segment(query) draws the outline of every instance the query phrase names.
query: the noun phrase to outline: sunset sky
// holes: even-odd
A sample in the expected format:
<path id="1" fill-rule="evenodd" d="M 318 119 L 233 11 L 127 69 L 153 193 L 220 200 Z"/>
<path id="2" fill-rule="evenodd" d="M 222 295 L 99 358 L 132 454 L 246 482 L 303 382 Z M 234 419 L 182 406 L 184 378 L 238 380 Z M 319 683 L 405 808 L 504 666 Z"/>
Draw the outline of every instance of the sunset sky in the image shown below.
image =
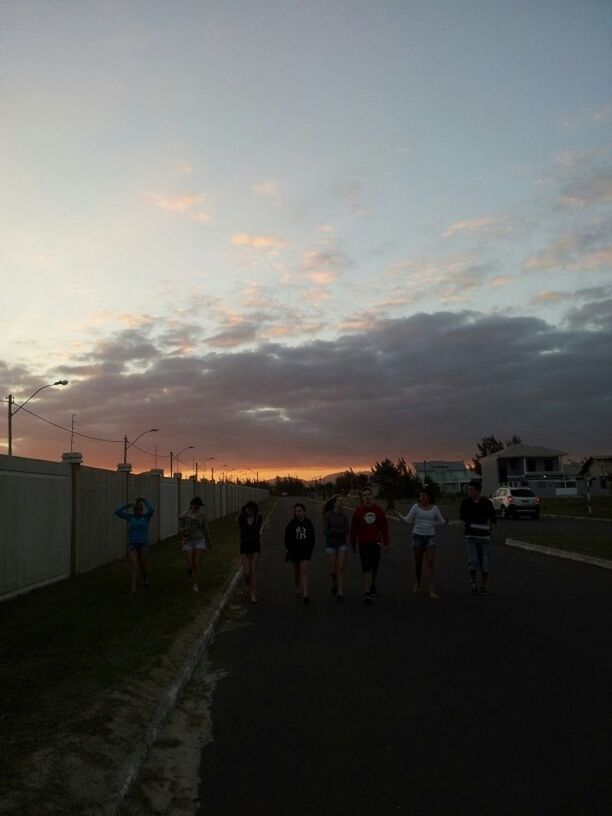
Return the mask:
<path id="1" fill-rule="evenodd" d="M 612 452 L 612 7 L 607 0 L 378 0 L 185 0 L 136 2 L 3 0 L 0 4 L 0 389 L 20 402 L 44 384 L 66 377 L 70 385 L 46 389 L 26 407 L 54 424 L 80 432 L 73 442 L 86 464 L 114 468 L 123 457 L 122 439 L 156 426 L 128 455 L 136 470 L 169 466 L 169 453 L 191 445 L 181 469 L 190 474 L 194 459 L 236 473 L 319 475 L 368 465 L 385 457 L 471 459 L 483 434 L 521 435 L 524 442 L 564 450 L 573 458 Z M 14 416 L 14 454 L 56 460 L 71 447 L 70 434 L 23 411 Z M 7 452 L 6 408 L 0 418 L 0 452 Z"/>

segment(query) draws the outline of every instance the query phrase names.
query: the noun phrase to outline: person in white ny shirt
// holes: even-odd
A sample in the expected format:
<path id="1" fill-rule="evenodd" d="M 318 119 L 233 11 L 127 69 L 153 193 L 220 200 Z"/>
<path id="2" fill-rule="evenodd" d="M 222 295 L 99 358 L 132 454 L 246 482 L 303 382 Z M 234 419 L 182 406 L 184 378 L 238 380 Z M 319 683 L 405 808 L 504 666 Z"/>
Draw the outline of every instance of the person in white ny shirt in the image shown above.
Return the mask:
<path id="1" fill-rule="evenodd" d="M 429 597 L 433 599 L 439 599 L 434 586 L 434 563 L 436 546 L 435 525 L 445 525 L 449 522 L 443 516 L 436 504 L 433 494 L 427 490 L 421 490 L 418 503 L 413 505 L 405 517 L 398 513 L 396 515 L 404 522 L 414 524 L 412 538 L 415 566 L 415 575 L 416 579 L 413 591 L 418 592 L 420 587 L 423 559 L 425 555 L 428 571 Z"/>

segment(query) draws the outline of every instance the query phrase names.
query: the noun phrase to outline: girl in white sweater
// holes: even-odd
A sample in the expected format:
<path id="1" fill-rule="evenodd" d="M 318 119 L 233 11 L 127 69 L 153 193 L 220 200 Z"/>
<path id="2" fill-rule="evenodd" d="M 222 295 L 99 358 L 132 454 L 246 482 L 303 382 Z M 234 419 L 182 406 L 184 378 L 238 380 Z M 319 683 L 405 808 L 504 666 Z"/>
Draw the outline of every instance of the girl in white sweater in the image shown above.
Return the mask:
<path id="1" fill-rule="evenodd" d="M 428 568 L 429 588 L 429 597 L 435 600 L 439 597 L 436 593 L 434 587 L 435 530 L 435 525 L 445 525 L 449 522 L 443 517 L 439 509 L 435 504 L 435 500 L 433 494 L 426 490 L 421 490 L 418 503 L 413 505 L 406 516 L 397 514 L 400 519 L 409 524 L 414 522 L 414 528 L 412 538 L 415 566 L 416 580 L 413 591 L 419 592 L 423 558 L 425 553 Z"/>

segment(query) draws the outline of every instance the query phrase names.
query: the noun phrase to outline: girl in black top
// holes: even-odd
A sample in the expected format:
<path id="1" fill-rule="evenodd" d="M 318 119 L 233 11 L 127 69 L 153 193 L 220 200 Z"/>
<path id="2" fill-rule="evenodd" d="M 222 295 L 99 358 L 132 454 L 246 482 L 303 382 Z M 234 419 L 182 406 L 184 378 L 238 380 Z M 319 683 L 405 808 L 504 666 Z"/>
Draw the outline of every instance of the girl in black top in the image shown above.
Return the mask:
<path id="1" fill-rule="evenodd" d="M 250 602 L 254 604 L 259 601 L 256 595 L 256 569 L 261 549 L 260 537 L 262 524 L 262 518 L 259 513 L 257 504 L 253 501 L 248 501 L 243 507 L 238 517 L 238 523 L 240 530 L 240 553 L 245 583 L 244 594 L 249 597 Z"/>
<path id="2" fill-rule="evenodd" d="M 290 521 L 285 530 L 285 546 L 287 551 L 286 560 L 292 562 L 294 569 L 294 578 L 297 597 L 302 596 L 304 603 L 310 603 L 308 592 L 308 569 L 315 541 L 315 532 L 312 523 L 307 519 L 305 506 L 301 503 L 295 503 L 294 508 L 294 518 Z"/>

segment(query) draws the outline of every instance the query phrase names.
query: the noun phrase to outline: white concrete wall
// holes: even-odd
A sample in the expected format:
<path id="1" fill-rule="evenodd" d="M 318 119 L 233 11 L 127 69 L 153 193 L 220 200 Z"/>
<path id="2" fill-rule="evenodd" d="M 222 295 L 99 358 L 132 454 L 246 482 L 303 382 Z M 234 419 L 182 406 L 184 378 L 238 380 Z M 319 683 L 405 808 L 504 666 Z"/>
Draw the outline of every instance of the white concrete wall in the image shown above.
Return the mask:
<path id="1" fill-rule="evenodd" d="M 116 508 L 140 495 L 150 500 L 155 511 L 150 524 L 150 540 L 152 544 L 177 533 L 179 514 L 188 508 L 192 497 L 197 494 L 203 499 L 209 521 L 237 511 L 248 498 L 263 499 L 269 491 L 226 484 L 206 484 L 149 474 L 134 475 L 124 472 L 110 471 L 62 462 L 58 463 L 0 455 L 0 600 L 51 582 L 87 571 L 125 556 L 127 547 L 127 523 L 113 514 Z"/>
<path id="2" fill-rule="evenodd" d="M 0 455 L 0 598 L 7 598 L 45 584 L 64 579 L 70 575 L 71 563 L 71 498 L 72 494 L 70 465 L 23 458 Z"/>

